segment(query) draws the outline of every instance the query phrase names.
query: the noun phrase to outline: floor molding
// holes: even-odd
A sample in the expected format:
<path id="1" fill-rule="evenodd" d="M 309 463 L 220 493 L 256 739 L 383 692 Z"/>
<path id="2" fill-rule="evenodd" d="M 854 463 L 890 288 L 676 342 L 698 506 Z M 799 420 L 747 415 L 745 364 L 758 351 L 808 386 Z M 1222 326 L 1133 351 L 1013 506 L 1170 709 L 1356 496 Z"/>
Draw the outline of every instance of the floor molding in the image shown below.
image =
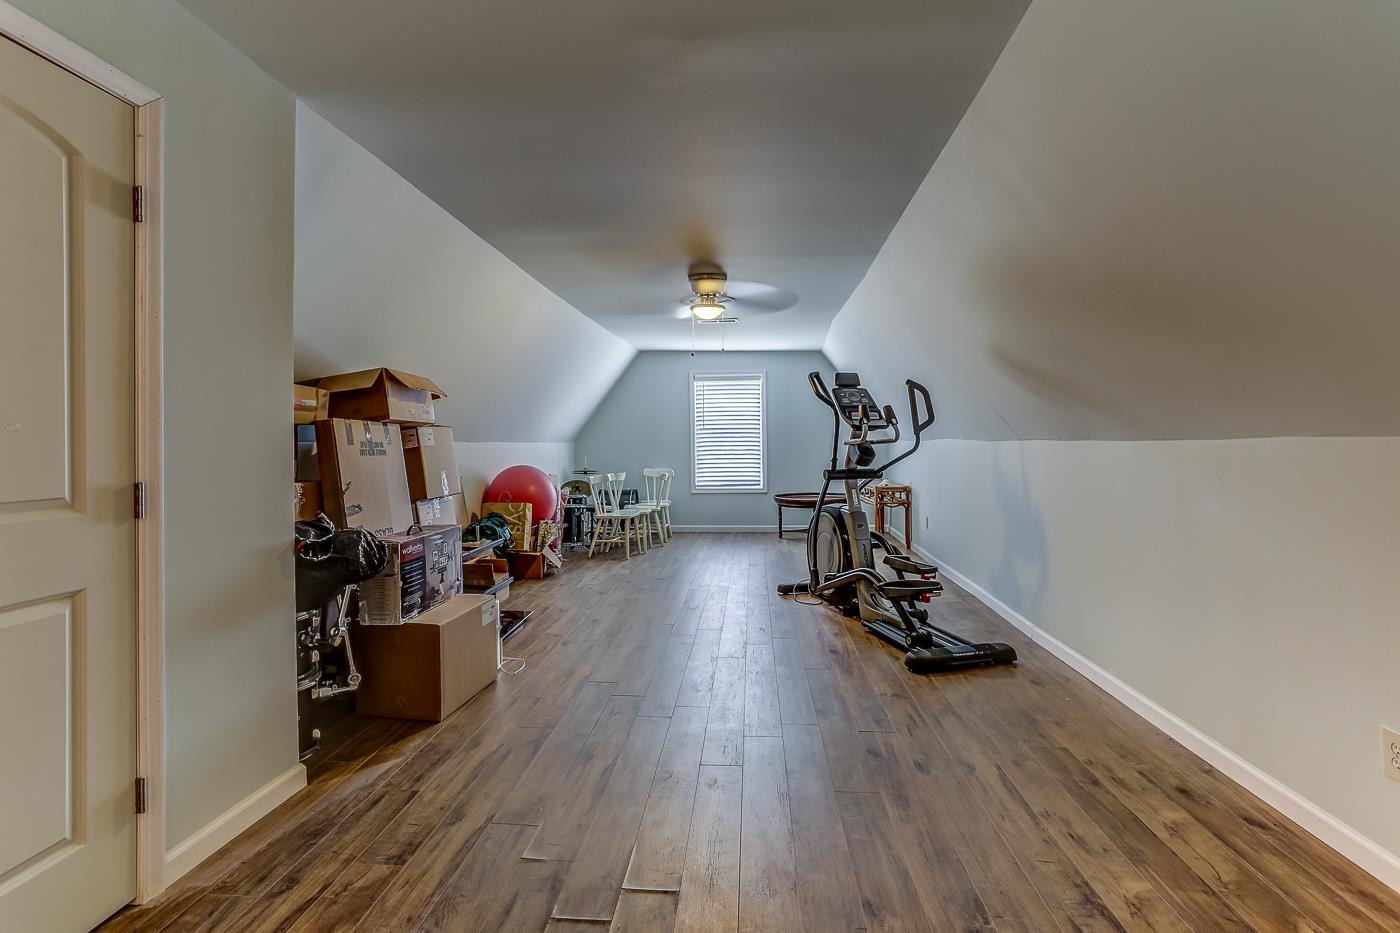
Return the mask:
<path id="1" fill-rule="evenodd" d="M 169 851 L 165 859 L 164 881 L 167 886 L 191 870 L 294 794 L 306 786 L 307 779 L 305 766 L 299 763 L 292 768 L 275 778 Z"/>
<path id="2" fill-rule="evenodd" d="M 679 532 L 714 533 L 777 533 L 777 525 L 681 525 L 677 524 L 672 526 L 672 530 Z"/>
<path id="3" fill-rule="evenodd" d="M 1147 721 L 1365 871 L 1394 890 L 1400 891 L 1400 858 L 1141 693 L 1093 661 L 1045 631 L 971 579 L 916 544 L 912 549 L 927 561 L 938 566 L 944 577 L 966 590 L 994 612 Z"/>

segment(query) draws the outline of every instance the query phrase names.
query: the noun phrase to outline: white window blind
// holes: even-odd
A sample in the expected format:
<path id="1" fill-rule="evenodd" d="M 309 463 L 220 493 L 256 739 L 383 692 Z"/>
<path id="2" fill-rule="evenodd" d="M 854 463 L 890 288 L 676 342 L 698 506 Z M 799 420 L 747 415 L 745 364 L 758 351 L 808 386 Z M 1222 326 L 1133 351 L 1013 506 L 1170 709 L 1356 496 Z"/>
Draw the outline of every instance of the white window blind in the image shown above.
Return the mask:
<path id="1" fill-rule="evenodd" d="M 764 491 L 765 484 L 763 405 L 763 375 L 728 373 L 704 374 L 696 373 L 691 375 L 693 436 L 694 488 L 698 491 Z"/>

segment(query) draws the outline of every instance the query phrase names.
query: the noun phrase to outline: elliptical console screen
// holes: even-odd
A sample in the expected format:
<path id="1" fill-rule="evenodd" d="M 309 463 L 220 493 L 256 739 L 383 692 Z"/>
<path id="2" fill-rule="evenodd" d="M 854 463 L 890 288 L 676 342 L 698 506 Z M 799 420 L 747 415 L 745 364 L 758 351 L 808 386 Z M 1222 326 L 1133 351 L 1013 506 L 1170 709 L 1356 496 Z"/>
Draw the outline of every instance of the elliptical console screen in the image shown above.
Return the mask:
<path id="1" fill-rule="evenodd" d="M 867 422 L 872 429 L 887 428 L 887 424 L 879 407 L 868 390 L 861 386 L 843 386 L 838 383 L 833 393 L 838 408 L 844 420 L 853 425 L 858 424 L 861 406 L 865 405 Z"/>

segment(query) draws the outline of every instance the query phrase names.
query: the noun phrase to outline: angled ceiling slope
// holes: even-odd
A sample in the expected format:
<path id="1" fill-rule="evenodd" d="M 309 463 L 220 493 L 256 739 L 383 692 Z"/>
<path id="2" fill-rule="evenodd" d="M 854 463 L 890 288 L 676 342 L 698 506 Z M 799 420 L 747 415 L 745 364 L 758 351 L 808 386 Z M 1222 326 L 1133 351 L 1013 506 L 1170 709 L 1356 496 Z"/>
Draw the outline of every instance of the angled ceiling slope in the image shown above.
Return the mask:
<path id="1" fill-rule="evenodd" d="M 636 354 L 632 347 L 568 305 L 301 102 L 297 105 L 296 244 L 294 339 L 296 377 L 303 379 L 387 364 L 428 376 L 449 394 L 435 406 L 439 422 L 453 426 L 460 441 L 562 442 L 570 440 Z"/>
<path id="2" fill-rule="evenodd" d="M 832 325 L 825 351 L 838 366 L 859 368 L 890 397 L 908 375 L 928 382 L 939 408 L 937 434 L 970 439 L 1190 439 L 1279 436 L 1400 436 L 1400 312 L 1396 272 L 1400 248 L 1400 6 L 1359 2 L 1280 4 L 1267 0 L 1126 0 L 1036 0 L 862 284 Z"/>
<path id="3" fill-rule="evenodd" d="M 853 290 L 992 66 L 1029 0 L 764 0 L 718 0 L 705 4 L 628 0 L 569 3 L 334 0 L 180 0 L 340 128 L 565 300 L 640 348 L 688 348 L 690 326 L 667 313 L 686 290 L 685 267 L 693 258 L 719 261 L 734 279 L 772 283 L 801 296 L 795 308 L 748 318 L 726 338 L 731 349 L 819 348 L 832 318 Z"/>

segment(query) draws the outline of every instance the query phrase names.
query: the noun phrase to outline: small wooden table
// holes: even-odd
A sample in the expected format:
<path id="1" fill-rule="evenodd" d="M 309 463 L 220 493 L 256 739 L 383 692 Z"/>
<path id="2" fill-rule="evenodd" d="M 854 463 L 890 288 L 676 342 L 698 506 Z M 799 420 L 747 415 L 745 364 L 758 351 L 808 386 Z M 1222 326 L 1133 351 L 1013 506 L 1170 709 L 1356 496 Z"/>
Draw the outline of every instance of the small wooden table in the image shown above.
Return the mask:
<path id="1" fill-rule="evenodd" d="M 860 494 L 863 500 L 873 505 L 875 517 L 875 530 L 883 535 L 885 531 L 885 510 L 895 508 L 902 508 L 904 512 L 904 543 L 906 548 L 911 547 L 911 507 L 912 487 L 904 484 L 870 485 Z"/>
<path id="2" fill-rule="evenodd" d="M 782 517 L 784 508 L 798 508 L 812 510 L 816 508 L 819 492 L 789 492 L 776 494 L 773 496 L 778 512 L 778 535 L 781 540 L 783 536 L 783 528 Z M 836 504 L 843 503 L 846 498 L 842 495 L 828 493 L 825 500 L 825 504 Z"/>

